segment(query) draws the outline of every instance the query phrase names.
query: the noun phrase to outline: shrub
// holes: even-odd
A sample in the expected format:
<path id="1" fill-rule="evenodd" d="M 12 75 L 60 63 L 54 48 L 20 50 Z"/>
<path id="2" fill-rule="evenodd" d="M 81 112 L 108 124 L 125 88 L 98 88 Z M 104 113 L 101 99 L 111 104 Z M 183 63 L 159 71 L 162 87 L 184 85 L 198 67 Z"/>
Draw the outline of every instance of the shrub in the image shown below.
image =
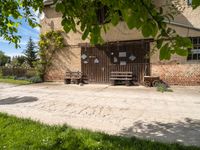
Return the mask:
<path id="1" fill-rule="evenodd" d="M 21 67 L 10 68 L 8 67 L 4 67 L 0 68 L 0 77 L 5 77 L 7 78 L 8 76 L 25 77 L 30 78 L 34 76 L 36 76 L 36 72 L 35 69 L 28 69 Z"/>
<path id="2" fill-rule="evenodd" d="M 28 78 L 26 77 L 16 77 L 13 79 L 18 80 L 28 80 Z"/>
<path id="3" fill-rule="evenodd" d="M 17 77 L 21 76 L 25 76 L 27 70 L 22 68 L 14 68 L 2 67 L 2 76 L 19 76 Z"/>
<path id="4" fill-rule="evenodd" d="M 27 70 L 26 75 L 27 78 L 30 78 L 36 76 L 36 71 L 32 69 L 33 70 Z"/>
<path id="5" fill-rule="evenodd" d="M 156 85 L 157 91 L 164 93 L 162 92 L 173 92 L 173 90 L 171 89 L 169 89 L 168 85 L 167 85 L 164 83 L 159 83 Z"/>
<path id="6" fill-rule="evenodd" d="M 42 79 L 38 76 L 33 76 L 35 77 L 31 77 L 29 80 L 30 82 L 35 83 L 41 83 L 42 81 Z"/>
<path id="7" fill-rule="evenodd" d="M 1 79 L 3 75 L 2 72 L 2 68 L 0 68 L 0 77 Z"/>
<path id="8" fill-rule="evenodd" d="M 51 65 L 53 57 L 56 52 L 57 51 L 61 49 L 65 46 L 64 41 L 63 34 L 62 36 L 62 31 L 50 31 L 48 32 L 40 35 L 40 40 L 38 44 L 39 46 L 39 52 L 38 52 L 40 60 L 35 61 L 33 65 L 36 70 L 37 74 L 37 76 L 40 76 L 44 81 L 44 77 L 48 69 Z"/>
<path id="9" fill-rule="evenodd" d="M 17 77 L 13 76 L 1 76 L 2 79 L 15 79 Z"/>

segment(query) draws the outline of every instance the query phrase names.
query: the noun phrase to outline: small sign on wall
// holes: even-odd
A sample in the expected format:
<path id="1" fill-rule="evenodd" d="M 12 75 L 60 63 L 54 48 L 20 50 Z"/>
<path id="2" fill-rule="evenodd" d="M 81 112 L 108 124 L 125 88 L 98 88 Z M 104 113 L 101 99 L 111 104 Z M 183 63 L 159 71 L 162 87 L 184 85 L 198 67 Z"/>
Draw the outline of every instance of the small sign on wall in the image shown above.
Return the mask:
<path id="1" fill-rule="evenodd" d="M 133 61 L 137 58 L 133 55 L 131 55 L 129 58 L 129 60 Z"/>
<path id="2" fill-rule="evenodd" d="M 88 61 L 86 60 L 82 62 L 85 64 L 88 64 Z"/>
<path id="3" fill-rule="evenodd" d="M 126 61 L 120 61 L 120 65 L 126 65 L 127 64 Z"/>
<path id="4" fill-rule="evenodd" d="M 99 62 L 98 58 L 97 57 L 94 61 L 95 64 L 98 64 Z"/>
<path id="5" fill-rule="evenodd" d="M 117 63 L 118 61 L 117 57 L 114 57 L 114 63 Z"/>
<path id="6" fill-rule="evenodd" d="M 88 57 L 87 56 L 86 54 L 82 54 L 81 58 L 84 60 Z"/>
<path id="7" fill-rule="evenodd" d="M 126 57 L 126 52 L 119 52 L 119 57 Z"/>

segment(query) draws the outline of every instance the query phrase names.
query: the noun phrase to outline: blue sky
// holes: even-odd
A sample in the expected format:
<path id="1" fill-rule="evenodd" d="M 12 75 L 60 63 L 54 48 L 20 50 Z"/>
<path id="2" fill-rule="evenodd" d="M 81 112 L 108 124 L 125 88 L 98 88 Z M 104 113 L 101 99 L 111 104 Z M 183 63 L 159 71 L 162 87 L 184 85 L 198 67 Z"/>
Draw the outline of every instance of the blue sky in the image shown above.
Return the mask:
<path id="1" fill-rule="evenodd" d="M 18 55 L 22 55 L 23 50 L 24 50 L 29 39 L 29 37 L 32 37 L 33 40 L 36 44 L 39 40 L 39 34 L 40 32 L 39 27 L 35 28 L 31 28 L 25 21 L 22 21 L 21 27 L 20 25 L 18 29 L 18 34 L 22 37 L 21 40 L 20 44 L 21 48 L 16 49 L 14 45 L 15 44 L 9 44 L 9 42 L 5 40 L 0 37 L 0 50 L 4 52 L 7 55 L 12 57 L 13 56 Z"/>

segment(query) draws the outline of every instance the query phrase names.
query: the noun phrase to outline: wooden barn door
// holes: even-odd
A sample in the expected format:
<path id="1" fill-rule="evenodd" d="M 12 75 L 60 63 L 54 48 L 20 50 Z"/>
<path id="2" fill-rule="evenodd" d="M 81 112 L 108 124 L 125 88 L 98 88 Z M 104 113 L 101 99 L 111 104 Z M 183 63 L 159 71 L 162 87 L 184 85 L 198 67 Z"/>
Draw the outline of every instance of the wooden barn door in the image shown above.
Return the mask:
<path id="1" fill-rule="evenodd" d="M 81 65 L 83 74 L 86 75 L 90 83 L 109 83 L 110 73 L 112 71 L 131 71 L 137 79 L 139 83 L 142 82 L 144 74 L 145 75 L 150 75 L 150 64 L 149 59 L 146 59 L 146 56 L 149 52 L 149 44 L 150 43 L 146 42 L 136 41 L 138 42 L 126 43 L 114 43 L 102 46 L 90 47 L 84 48 L 86 47 L 82 47 L 81 56 Z M 131 59 L 135 57 L 135 60 L 131 60 Z"/>
<path id="2" fill-rule="evenodd" d="M 109 59 L 103 46 L 99 47 L 94 47 L 82 48 L 81 56 L 82 62 L 82 71 L 84 75 L 86 75 L 89 81 L 89 82 L 98 83 L 108 83 L 109 81 L 109 63 L 110 65 Z"/>

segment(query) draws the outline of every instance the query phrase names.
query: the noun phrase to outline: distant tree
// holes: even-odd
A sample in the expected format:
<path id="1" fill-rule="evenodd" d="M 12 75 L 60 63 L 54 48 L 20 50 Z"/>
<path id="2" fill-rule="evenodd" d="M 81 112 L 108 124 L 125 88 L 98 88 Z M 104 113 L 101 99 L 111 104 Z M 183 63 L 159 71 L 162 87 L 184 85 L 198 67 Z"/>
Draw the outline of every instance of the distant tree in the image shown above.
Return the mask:
<path id="1" fill-rule="evenodd" d="M 19 65 L 21 65 L 26 62 L 26 57 L 22 55 L 18 56 L 16 56 L 17 61 Z"/>
<path id="2" fill-rule="evenodd" d="M 26 61 L 26 57 L 21 55 L 17 56 L 13 56 L 11 61 L 10 64 L 12 67 L 21 67 L 23 63 L 24 64 Z"/>
<path id="3" fill-rule="evenodd" d="M 163 10 L 163 5 L 158 8 L 153 0 L 83 0 L 48 0 L 54 3 L 56 11 L 62 13 L 62 21 L 61 23 L 64 29 L 68 34 L 72 29 L 75 33 L 80 28 L 83 33 L 82 38 L 84 40 L 89 37 L 91 44 L 100 44 L 104 41 L 101 36 L 101 32 L 104 28 L 105 31 L 109 29 L 108 23 L 110 23 L 114 26 L 118 25 L 122 20 L 126 23 L 129 29 L 137 29 L 141 31 L 144 37 L 150 37 L 156 41 L 156 46 L 160 51 L 160 59 L 170 59 L 172 54 L 177 54 L 181 56 L 188 56 L 188 48 L 192 48 L 192 44 L 189 38 L 185 38 L 178 35 L 173 29 L 168 26 L 166 21 L 173 22 L 176 14 L 173 10 L 177 10 L 179 11 L 175 4 L 182 3 L 182 1 L 178 0 L 173 0 L 173 3 L 170 3 L 169 8 L 170 12 Z M 19 47 L 20 40 L 21 36 L 17 34 L 18 32 L 18 26 L 25 20 L 32 27 L 40 26 L 35 17 L 35 11 L 39 10 L 41 14 L 44 6 L 44 0 L 5 0 L 0 3 L 0 37 L 11 42 L 15 44 L 16 47 Z M 194 9 L 200 6 L 200 0 L 189 0 L 191 5 Z M 103 16 L 99 12 L 105 7 L 106 14 L 107 15 Z M 101 25 L 98 19 L 104 17 L 104 20 Z M 168 4 L 169 0 L 165 0 L 166 4 Z"/>
<path id="4" fill-rule="evenodd" d="M 19 62 L 17 60 L 17 56 L 13 56 L 11 60 L 10 66 L 11 65 L 12 67 L 16 67 L 20 66 Z"/>
<path id="5" fill-rule="evenodd" d="M 25 50 L 24 49 L 24 53 L 27 63 L 31 66 L 29 67 L 33 67 L 33 61 L 34 63 L 37 59 L 37 53 L 35 44 L 32 39 L 31 37 L 30 37 Z"/>
<path id="6" fill-rule="evenodd" d="M 6 55 L 5 54 L 4 52 L 0 51 L 0 66 L 5 66 L 5 64 L 10 62 L 10 57 Z"/>

